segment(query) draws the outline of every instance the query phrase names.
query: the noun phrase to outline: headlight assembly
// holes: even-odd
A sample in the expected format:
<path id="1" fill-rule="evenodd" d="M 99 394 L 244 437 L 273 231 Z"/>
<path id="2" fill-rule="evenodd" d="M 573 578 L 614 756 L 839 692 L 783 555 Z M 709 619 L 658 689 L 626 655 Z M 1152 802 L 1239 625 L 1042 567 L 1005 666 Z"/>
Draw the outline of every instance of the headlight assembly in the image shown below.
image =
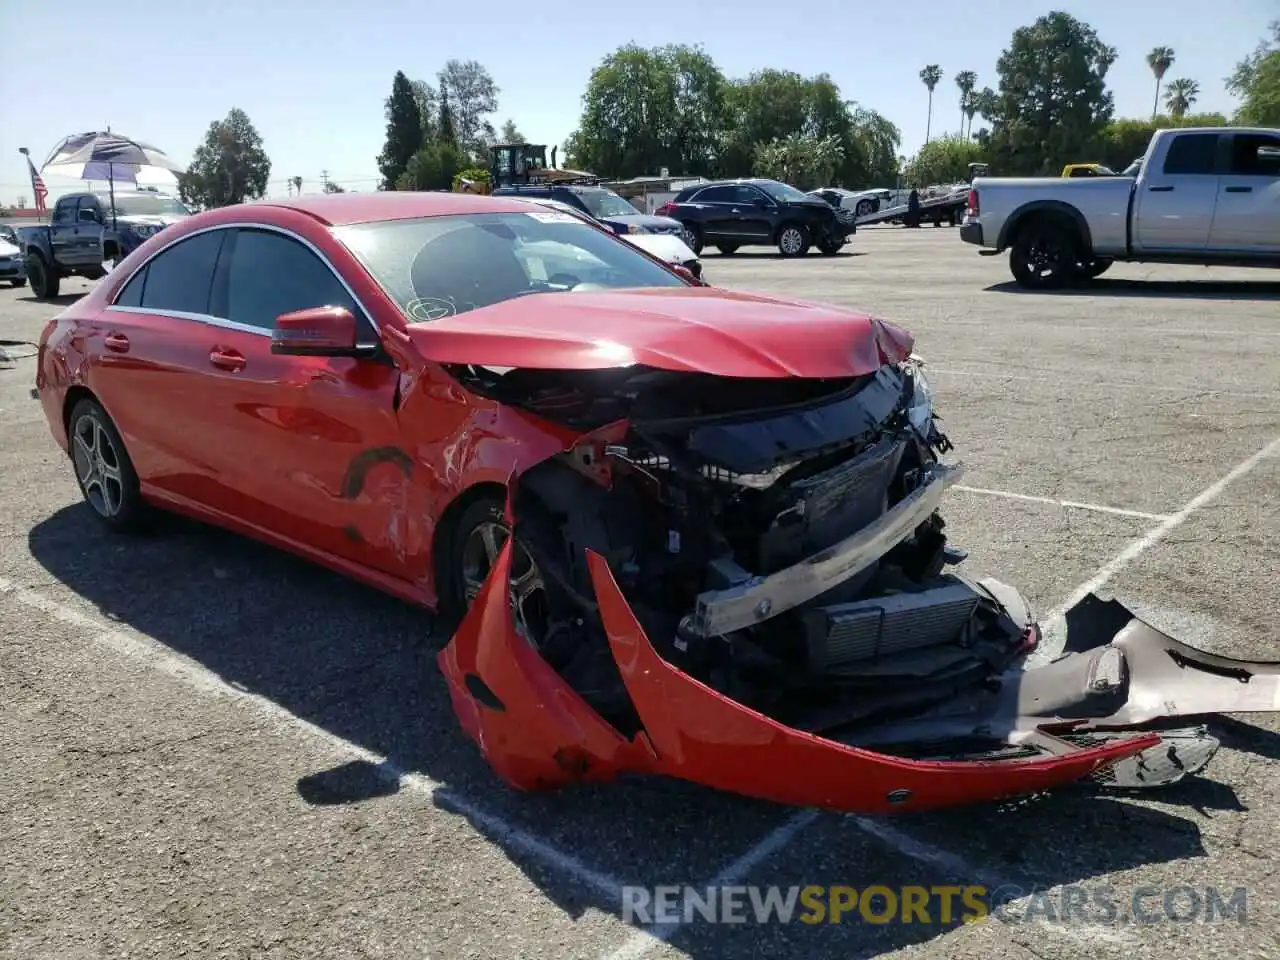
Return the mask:
<path id="1" fill-rule="evenodd" d="M 911 387 L 911 395 L 907 404 L 907 413 L 910 424 L 924 437 L 928 437 L 934 413 L 932 388 L 923 370 L 923 363 L 916 357 L 904 364 L 904 369 Z"/>

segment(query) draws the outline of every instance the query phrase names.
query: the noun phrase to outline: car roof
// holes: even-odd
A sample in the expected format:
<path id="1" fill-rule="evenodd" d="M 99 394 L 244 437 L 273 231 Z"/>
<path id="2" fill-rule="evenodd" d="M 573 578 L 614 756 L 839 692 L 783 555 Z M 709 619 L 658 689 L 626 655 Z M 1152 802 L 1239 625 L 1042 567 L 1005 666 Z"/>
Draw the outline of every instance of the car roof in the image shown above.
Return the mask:
<path id="1" fill-rule="evenodd" d="M 328 226 L 341 226 L 378 221 L 486 213 L 520 213 L 528 210 L 519 200 L 450 192 L 380 191 L 371 193 L 312 195 L 276 200 L 257 201 L 251 205 L 293 210 L 310 216 Z"/>

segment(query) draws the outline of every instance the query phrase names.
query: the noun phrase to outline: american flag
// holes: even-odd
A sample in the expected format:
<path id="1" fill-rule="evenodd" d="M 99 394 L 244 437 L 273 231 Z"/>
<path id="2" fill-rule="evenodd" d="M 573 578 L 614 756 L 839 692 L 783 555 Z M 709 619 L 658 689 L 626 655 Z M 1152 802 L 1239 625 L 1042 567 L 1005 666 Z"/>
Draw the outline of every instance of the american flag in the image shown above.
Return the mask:
<path id="1" fill-rule="evenodd" d="M 35 203 L 35 208 L 38 215 L 44 214 L 47 210 L 47 203 L 48 191 L 42 179 L 34 167 L 29 157 L 27 157 Z"/>

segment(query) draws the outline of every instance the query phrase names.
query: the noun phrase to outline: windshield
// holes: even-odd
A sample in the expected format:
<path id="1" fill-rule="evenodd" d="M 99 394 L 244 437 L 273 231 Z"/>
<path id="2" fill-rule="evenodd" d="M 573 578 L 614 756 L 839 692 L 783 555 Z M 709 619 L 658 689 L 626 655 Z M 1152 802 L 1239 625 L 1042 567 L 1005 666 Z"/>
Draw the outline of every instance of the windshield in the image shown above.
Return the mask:
<path id="1" fill-rule="evenodd" d="M 578 191 L 577 195 L 592 216 L 597 218 L 626 216 L 639 214 L 638 210 L 619 195 L 607 190 Z"/>
<path id="2" fill-rule="evenodd" d="M 0 239 L 12 243 L 17 244 L 18 240 L 15 230 L 7 225 L 0 225 Z"/>
<path id="3" fill-rule="evenodd" d="M 116 216 L 149 216 L 166 215 L 187 216 L 191 215 L 191 211 L 175 198 L 158 195 L 116 196 L 114 202 Z M 105 211 L 110 215 L 111 199 L 108 195 L 99 198 Z"/>
<path id="4" fill-rule="evenodd" d="M 572 216 L 549 208 L 522 213 L 490 213 L 368 223 L 338 228 L 334 232 L 400 307 L 409 323 L 429 322 L 534 293 L 687 286 L 686 282 L 626 243 Z"/>
<path id="5" fill-rule="evenodd" d="M 775 200 L 782 201 L 811 200 L 813 198 L 793 187 L 777 181 L 759 181 L 754 184 Z"/>

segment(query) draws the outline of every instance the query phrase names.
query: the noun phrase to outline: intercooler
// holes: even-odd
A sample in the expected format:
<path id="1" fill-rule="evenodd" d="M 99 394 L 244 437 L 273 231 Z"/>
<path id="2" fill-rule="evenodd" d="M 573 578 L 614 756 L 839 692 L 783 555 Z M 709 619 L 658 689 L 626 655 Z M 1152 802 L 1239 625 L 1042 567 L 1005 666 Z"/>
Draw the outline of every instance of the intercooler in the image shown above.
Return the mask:
<path id="1" fill-rule="evenodd" d="M 979 601 L 979 597 L 970 586 L 955 578 L 946 578 L 940 586 L 865 600 L 809 609 L 802 615 L 810 670 L 816 673 L 838 673 L 846 666 L 954 643 L 960 638 Z"/>

